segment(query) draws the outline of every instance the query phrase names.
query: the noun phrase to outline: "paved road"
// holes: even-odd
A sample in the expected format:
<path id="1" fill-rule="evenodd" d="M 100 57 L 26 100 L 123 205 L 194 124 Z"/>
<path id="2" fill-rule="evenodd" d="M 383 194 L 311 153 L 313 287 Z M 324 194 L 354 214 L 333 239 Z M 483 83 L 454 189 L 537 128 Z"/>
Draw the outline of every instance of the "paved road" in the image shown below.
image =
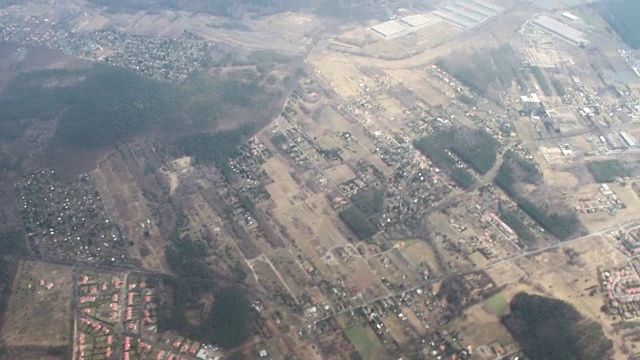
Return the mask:
<path id="1" fill-rule="evenodd" d="M 330 318 L 334 316 L 350 312 L 359 308 L 365 305 L 369 305 L 378 301 L 384 299 L 394 296 L 401 295 L 414 291 L 426 285 L 453 277 L 466 275 L 490 269 L 497 266 L 530 256 L 546 252 L 552 249 L 560 248 L 592 238 L 600 236 L 617 230 L 640 225 L 640 221 L 635 221 L 623 222 L 601 231 L 573 239 L 514 255 L 500 260 L 482 267 L 460 271 L 456 271 L 433 277 L 425 281 L 419 283 L 409 288 L 394 292 L 387 295 L 367 300 L 361 304 L 344 309 L 321 318 L 309 320 L 310 323 L 322 321 Z"/>

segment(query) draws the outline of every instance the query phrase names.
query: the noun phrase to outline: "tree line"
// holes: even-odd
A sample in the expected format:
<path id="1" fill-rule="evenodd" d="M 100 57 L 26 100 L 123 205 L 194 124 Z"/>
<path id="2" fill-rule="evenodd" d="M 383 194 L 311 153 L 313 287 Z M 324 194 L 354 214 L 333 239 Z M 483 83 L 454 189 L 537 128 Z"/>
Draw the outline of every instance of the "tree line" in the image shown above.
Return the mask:
<path id="1" fill-rule="evenodd" d="M 580 229 L 582 225 L 574 212 L 569 210 L 564 215 L 557 212 L 545 211 L 517 191 L 516 185 L 521 179 L 516 176 L 516 173 L 526 173 L 526 170 L 520 169 L 518 163 L 509 159 L 505 159 L 494 179 L 494 183 L 501 188 L 516 202 L 517 206 L 545 229 L 560 240 L 566 240 Z"/>
<path id="2" fill-rule="evenodd" d="M 500 318 L 509 331 L 522 347 L 525 354 L 532 359 L 561 360 L 601 360 L 608 359 L 612 356 L 613 342 L 605 336 L 601 325 L 585 318 L 571 305 L 563 301 L 546 297 L 524 293 L 519 293 L 510 301 L 510 313 Z"/>
<path id="3" fill-rule="evenodd" d="M 443 131 L 417 140 L 413 145 L 426 156 L 439 168 L 446 172 L 457 185 L 464 189 L 470 188 L 476 183 L 476 179 L 471 172 L 459 166 L 454 154 L 481 174 L 485 174 L 495 165 L 500 144 L 489 133 L 481 129 L 457 128 Z"/>

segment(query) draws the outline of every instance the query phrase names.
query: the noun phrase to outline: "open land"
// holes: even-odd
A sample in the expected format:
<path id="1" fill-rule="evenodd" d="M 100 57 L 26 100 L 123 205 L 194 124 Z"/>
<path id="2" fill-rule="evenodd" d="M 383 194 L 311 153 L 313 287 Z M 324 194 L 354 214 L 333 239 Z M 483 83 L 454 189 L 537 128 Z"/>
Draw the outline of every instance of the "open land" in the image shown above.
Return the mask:
<path id="1" fill-rule="evenodd" d="M 82 349 L 98 354 L 162 359 L 175 353 L 192 360 L 201 349 L 207 358 L 234 352 L 253 358 L 440 358 L 517 359 L 523 349 L 502 322 L 516 293 L 525 292 L 563 300 L 600 325 L 611 342 L 610 357 L 623 360 L 638 350 L 633 322 L 640 316 L 639 274 L 640 144 L 638 77 L 633 74 L 634 54 L 605 31 L 599 15 L 589 8 L 576 9 L 577 19 L 518 2 L 461 0 L 448 6 L 387 10 L 391 23 L 338 21 L 302 11 L 229 18 L 185 11 L 113 12 L 85 4 L 81 13 L 61 4 L 53 23 L 65 17 L 66 26 L 49 27 L 39 4 L 1 10 L 3 39 L 26 46 L 52 47 L 73 56 L 127 68 L 145 77 L 210 90 L 216 96 L 226 92 L 189 81 L 199 74 L 227 79 L 226 86 L 238 90 L 223 100 L 239 108 L 209 107 L 196 92 L 186 100 L 195 107 L 168 136 L 152 121 L 147 132 L 113 142 L 79 184 L 59 182 L 47 171 L 19 178 L 15 223 L 21 223 L 31 251 L 50 260 L 134 266 L 146 272 L 78 267 L 73 278 L 71 268 L 25 260 L 18 267 L 3 326 L 3 339 L 8 346 L 59 346 L 73 340 L 74 356 L 82 357 Z M 168 273 L 193 280 L 209 279 L 238 286 L 251 294 L 251 327 L 243 342 L 223 349 L 187 337 L 177 329 L 158 328 L 157 304 L 164 301 L 155 276 Z M 53 123 L 31 125 L 18 143 L 1 143 L 3 154 L 29 143 L 34 155 L 56 134 Z M 203 290 L 183 310 L 190 327 L 206 324 L 201 314 L 216 306 L 212 291 Z M 19 315 L 39 322 L 44 310 L 77 329 L 58 332 L 16 320 Z M 578 41 L 543 25 L 549 16 L 583 35 Z M 46 224 L 37 220 L 43 205 L 49 210 Z M 84 239 L 100 236 L 100 244 Z"/>
<path id="2" fill-rule="evenodd" d="M 40 347 L 67 345 L 71 342 L 71 324 L 70 317 L 72 309 L 72 291 L 73 285 L 72 268 L 65 266 L 48 264 L 31 261 L 21 261 L 18 267 L 3 323 L 3 341 L 9 346 L 33 346 Z"/>

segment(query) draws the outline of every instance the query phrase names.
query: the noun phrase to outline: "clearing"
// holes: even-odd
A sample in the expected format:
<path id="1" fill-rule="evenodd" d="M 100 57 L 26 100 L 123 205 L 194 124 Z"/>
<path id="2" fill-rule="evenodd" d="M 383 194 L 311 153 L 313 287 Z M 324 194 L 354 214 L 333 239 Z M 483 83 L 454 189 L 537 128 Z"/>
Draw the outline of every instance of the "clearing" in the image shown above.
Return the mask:
<path id="1" fill-rule="evenodd" d="M 66 345 L 70 342 L 71 328 L 71 308 L 73 281 L 71 267 L 56 265 L 32 261 L 21 261 L 14 282 L 11 295 L 9 299 L 3 324 L 2 340 L 9 346 L 57 346 Z"/>

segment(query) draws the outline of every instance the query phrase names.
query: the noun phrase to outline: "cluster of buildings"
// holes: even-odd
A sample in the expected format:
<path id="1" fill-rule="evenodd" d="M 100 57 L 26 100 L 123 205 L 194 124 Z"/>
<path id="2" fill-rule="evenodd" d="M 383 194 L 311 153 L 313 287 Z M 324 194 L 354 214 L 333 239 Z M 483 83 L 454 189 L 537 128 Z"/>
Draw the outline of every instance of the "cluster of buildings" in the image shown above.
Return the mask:
<path id="1" fill-rule="evenodd" d="M 0 15 L 0 40 L 33 45 L 40 45 L 62 50 L 66 53 L 83 58 L 102 61 L 111 64 L 124 67 L 147 76 L 163 80 L 178 81 L 185 79 L 193 70 L 200 68 L 203 64 L 203 60 L 210 56 L 213 45 L 188 32 L 184 32 L 180 36 L 173 38 L 166 38 L 127 34 L 111 30 L 102 30 L 87 32 L 78 32 L 66 25 L 68 18 L 64 23 L 42 16 L 25 16 L 19 13 L 21 6 L 15 6 Z"/>
<path id="2" fill-rule="evenodd" d="M 81 347 L 88 359 L 97 357 L 102 358 L 100 354 L 105 354 L 105 359 L 115 359 L 116 354 L 122 354 L 122 358 L 142 359 L 147 357 L 134 356 L 130 354 L 141 352 L 148 354 L 154 353 L 158 350 L 153 345 L 156 341 L 156 316 L 157 306 L 154 300 L 155 289 L 136 273 L 121 274 L 85 269 L 79 275 L 76 287 L 76 307 L 79 314 L 77 318 L 78 327 L 76 343 L 79 352 Z M 114 329 L 122 329 L 116 333 Z"/>
<path id="3" fill-rule="evenodd" d="M 640 314 L 640 278 L 634 269 L 627 267 L 609 270 L 599 270 L 600 284 L 608 305 L 609 311 L 621 316 L 626 319 L 637 318 Z"/>
<path id="4" fill-rule="evenodd" d="M 615 215 L 619 209 L 622 209 L 626 207 L 625 203 L 615 193 L 608 184 L 602 184 L 598 187 L 599 195 L 596 202 L 588 201 L 591 198 L 580 199 L 581 203 L 575 207 L 577 211 L 590 214 L 602 211 L 606 212 L 611 215 Z"/>
<path id="5" fill-rule="evenodd" d="M 464 29 L 471 29 L 480 25 L 503 12 L 505 9 L 489 0 L 459 0 L 454 2 L 444 3 L 446 4 L 433 13 L 446 21 Z"/>
<path id="6" fill-rule="evenodd" d="M 108 327 L 103 325 L 99 321 L 84 317 L 78 318 L 78 327 L 75 341 L 76 355 L 78 360 L 88 360 L 97 357 L 105 359 L 113 359 L 114 349 L 114 338 L 113 331 Z"/>
<path id="7" fill-rule="evenodd" d="M 203 360 L 221 360 L 223 357 L 223 352 L 218 348 L 209 344 L 201 344 L 200 342 L 187 339 L 183 337 L 168 333 L 158 337 L 157 342 L 163 344 L 163 350 L 157 352 L 153 360 L 181 360 L 185 359 L 192 360 L 198 359 Z"/>
<path id="8" fill-rule="evenodd" d="M 125 240 L 120 228 L 109 219 L 100 198 L 89 177 L 85 175 L 78 181 L 70 184 L 61 182 L 52 170 L 42 170 L 21 179 L 15 186 L 22 205 L 22 219 L 31 247 L 36 254 L 47 258 L 61 260 L 79 260 L 103 263 L 120 264 L 126 261 L 124 245 Z"/>
<path id="9" fill-rule="evenodd" d="M 400 349 L 399 337 L 422 338 L 418 351 L 425 359 L 433 360 L 446 358 L 467 359 L 471 358 L 471 353 L 461 343 L 459 332 L 454 329 L 448 331 L 442 330 L 439 326 L 450 322 L 451 315 L 432 290 L 427 287 L 419 287 L 410 289 L 398 294 L 379 299 L 371 303 L 354 307 L 347 314 L 345 331 L 349 332 L 354 327 L 369 327 L 376 335 L 378 341 L 387 349 L 393 351 Z M 311 336 L 321 337 L 336 331 L 340 328 L 331 314 L 320 318 L 316 318 L 311 333 L 306 333 L 303 327 L 299 333 L 302 337 Z"/>
<path id="10" fill-rule="evenodd" d="M 308 139 L 308 135 L 296 128 L 292 128 L 286 130 L 282 136 L 278 136 L 274 138 L 274 145 L 278 147 L 281 151 L 285 153 L 299 166 L 303 168 L 308 168 L 311 164 L 311 159 L 306 155 L 305 151 L 311 148 L 310 140 Z"/>
<path id="11" fill-rule="evenodd" d="M 471 29 L 480 25 L 488 21 L 504 11 L 505 9 L 489 0 L 457 0 L 446 2 L 436 10 L 430 13 L 420 14 L 416 14 L 398 18 L 395 14 L 389 14 L 390 20 L 373 26 L 371 30 L 388 40 L 400 37 L 423 29 L 443 21 L 447 22 L 463 29 Z"/>
<path id="12" fill-rule="evenodd" d="M 624 253 L 627 257 L 631 258 L 640 255 L 640 229 L 636 228 L 631 230 L 626 234 L 618 234 L 617 239 L 618 249 Z"/>
<path id="13" fill-rule="evenodd" d="M 157 360 L 219 360 L 223 354 L 217 348 L 168 333 L 157 334 L 156 315 L 157 310 L 155 288 L 141 274 L 133 273 L 124 274 L 84 270 L 79 276 L 77 287 L 77 306 L 79 314 L 76 320 L 78 325 L 75 343 L 78 359 L 113 359 L 136 360 L 140 359 Z"/>
<path id="14" fill-rule="evenodd" d="M 224 190 L 224 196 L 228 203 L 233 209 L 237 221 L 247 228 L 252 229 L 256 227 L 257 223 L 252 212 L 253 208 L 256 204 L 269 199 L 270 195 L 266 190 L 265 186 L 273 182 L 262 166 L 266 160 L 272 157 L 271 151 L 255 138 L 252 138 L 240 147 L 238 156 L 229 161 L 230 166 L 241 183 L 241 187 L 229 187 L 227 183 L 221 183 L 221 186 Z"/>

